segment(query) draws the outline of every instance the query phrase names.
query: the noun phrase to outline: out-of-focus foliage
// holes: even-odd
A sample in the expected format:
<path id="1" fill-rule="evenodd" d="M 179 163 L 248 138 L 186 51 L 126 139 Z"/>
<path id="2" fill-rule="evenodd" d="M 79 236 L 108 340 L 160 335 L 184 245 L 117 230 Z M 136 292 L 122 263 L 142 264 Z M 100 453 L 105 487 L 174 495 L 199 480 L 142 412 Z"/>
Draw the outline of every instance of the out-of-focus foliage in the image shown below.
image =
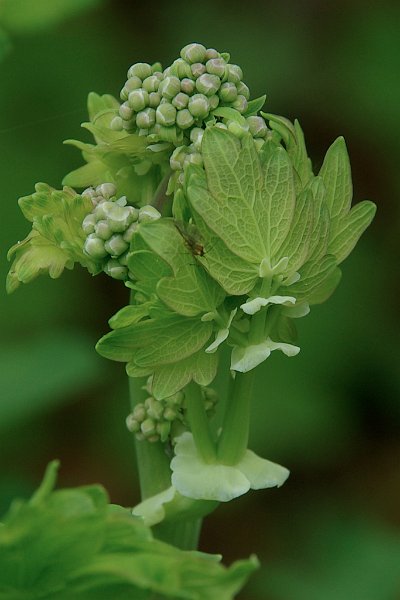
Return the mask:
<path id="1" fill-rule="evenodd" d="M 167 65 L 180 47 L 193 40 L 231 51 L 232 60 L 240 62 L 255 96 L 267 91 L 266 111 L 300 119 L 308 141 L 308 151 L 318 172 L 324 151 L 339 134 L 346 138 L 352 166 L 355 202 L 367 197 L 378 204 L 378 217 L 344 267 L 342 283 L 329 303 L 317 308 L 300 326 L 302 352 L 290 361 L 272 355 L 259 377 L 254 403 L 251 448 L 291 468 L 291 477 L 281 490 L 238 501 L 206 519 L 200 548 L 212 552 L 221 551 L 228 561 L 256 551 L 264 567 L 239 597 L 245 600 L 299 600 L 309 593 L 309 599 L 364 600 L 397 600 L 393 564 L 398 562 L 400 479 L 399 471 L 400 391 L 398 315 L 399 156 L 400 39 L 398 33 L 400 6 L 388 0 L 367 4 L 354 0 L 332 4 L 317 2 L 247 3 L 204 0 L 200 8 L 182 0 L 166 5 L 129 3 L 119 0 L 81 14 L 30 36 L 11 33 L 13 48 L 0 64 L 0 171 L 2 206 L 1 246 L 5 250 L 25 231 L 16 198 L 30 194 L 37 179 L 59 188 L 63 175 L 81 165 L 76 152 L 60 145 L 63 139 L 81 137 L 79 123 L 86 119 L 85 103 L 88 91 L 117 95 L 129 65 L 140 60 L 161 60 Z M 106 485 L 114 502 L 128 506 L 137 503 L 131 440 L 123 425 L 128 406 L 122 368 L 97 358 L 89 342 L 84 353 L 82 334 L 94 344 L 104 331 L 107 318 L 127 302 L 118 284 L 101 275 L 93 279 L 77 270 L 56 281 L 39 280 L 12 297 L 0 296 L 0 320 L 3 350 L 16 356 L 1 362 L 2 381 L 9 381 L 1 396 L 5 405 L 23 406 L 25 417 L 2 428 L 0 462 L 0 501 L 3 511 L 10 497 L 30 491 L 39 481 L 44 463 L 57 455 L 63 461 L 62 484 L 75 485 L 96 480 Z M 71 338 L 61 359 L 48 347 L 51 364 L 34 343 L 43 332 L 56 343 L 66 329 Z M 346 516 L 340 523 L 317 517 L 321 504 Z M 41 410 L 35 391 L 49 378 Z M 3 252 L 0 271 L 3 282 L 9 266 Z M 50 394 L 57 372 L 62 390 Z M 89 353 L 102 370 L 97 375 L 89 363 Z M 306 531 L 297 526 L 305 522 L 303 506 L 309 516 Z M 296 590 L 287 588 L 289 576 L 298 583 Z M 343 553 L 354 566 L 345 571 Z M 373 571 L 383 582 L 374 588 Z M 336 595 L 326 587 L 337 580 Z M 363 576 L 372 591 L 361 588 Z M 35 373 L 27 365 L 38 361 Z M 363 524 L 352 515 L 364 514 Z"/>

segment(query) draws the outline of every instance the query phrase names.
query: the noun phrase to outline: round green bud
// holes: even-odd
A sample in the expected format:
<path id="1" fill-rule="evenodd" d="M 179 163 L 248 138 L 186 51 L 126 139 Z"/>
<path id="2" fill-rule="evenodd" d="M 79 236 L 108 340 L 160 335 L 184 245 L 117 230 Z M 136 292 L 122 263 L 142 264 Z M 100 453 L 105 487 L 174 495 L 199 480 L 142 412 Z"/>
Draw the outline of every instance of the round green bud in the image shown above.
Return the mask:
<path id="1" fill-rule="evenodd" d="M 143 110 L 148 104 L 149 100 L 149 95 L 147 91 L 143 89 L 137 89 L 130 92 L 128 99 L 129 106 L 136 112 Z"/>
<path id="2" fill-rule="evenodd" d="M 145 437 L 152 436 L 156 433 L 156 425 L 154 421 L 150 418 L 147 418 L 142 422 L 140 427 L 142 432 Z"/>
<path id="3" fill-rule="evenodd" d="M 152 65 L 151 66 L 151 67 L 153 74 L 158 74 L 158 72 L 161 76 L 162 72 L 162 66 L 160 62 L 157 62 Z"/>
<path id="4" fill-rule="evenodd" d="M 219 96 L 216 94 L 210 97 L 209 96 L 210 109 L 211 111 L 217 108 L 219 104 L 220 100 Z"/>
<path id="5" fill-rule="evenodd" d="M 106 274 L 117 280 L 125 280 L 128 275 L 128 270 L 126 266 L 122 266 L 117 259 L 110 259 L 106 264 L 103 269 Z"/>
<path id="6" fill-rule="evenodd" d="M 196 87 L 199 93 L 206 94 L 204 95 L 210 96 L 214 95 L 218 90 L 220 88 L 221 82 L 219 77 L 215 75 L 207 73 L 203 73 L 197 80 L 196 83 Z"/>
<path id="7" fill-rule="evenodd" d="M 241 81 L 243 77 L 243 73 L 241 68 L 237 65 L 232 64 L 228 64 L 227 67 L 227 71 L 228 81 L 237 84 Z"/>
<path id="8" fill-rule="evenodd" d="M 219 96 L 222 102 L 228 102 L 226 103 L 234 102 L 237 98 L 238 94 L 237 89 L 235 84 L 231 82 L 226 82 L 221 85 L 221 86 L 219 90 Z"/>
<path id="9" fill-rule="evenodd" d="M 134 419 L 138 421 L 140 423 L 144 421 L 147 415 L 147 413 L 145 407 L 143 403 L 139 403 L 135 405 L 135 406 L 132 413 L 131 413 Z"/>
<path id="10" fill-rule="evenodd" d="M 108 199 L 116 195 L 116 186 L 112 183 L 103 183 L 96 187 L 96 193 L 104 197 L 104 198 Z"/>
<path id="11" fill-rule="evenodd" d="M 163 415 L 164 419 L 171 422 L 175 420 L 178 416 L 177 412 L 174 408 L 170 407 L 167 407 L 164 411 Z"/>
<path id="12" fill-rule="evenodd" d="M 194 94 L 189 101 L 188 108 L 192 115 L 196 118 L 203 119 L 208 116 L 210 108 L 209 101 L 205 95 L 201 94 Z"/>
<path id="13" fill-rule="evenodd" d="M 90 199 L 93 203 L 94 198 L 98 195 L 97 194 L 93 187 L 87 187 L 81 194 L 81 195 L 83 198 Z"/>
<path id="14" fill-rule="evenodd" d="M 132 211 L 134 211 L 133 207 L 127 206 L 123 207 L 118 205 L 114 203 L 113 207 L 108 212 L 107 218 L 107 222 L 111 229 L 115 233 L 119 233 L 124 232 L 132 221 Z"/>
<path id="15" fill-rule="evenodd" d="M 128 263 L 129 251 L 126 251 L 126 252 L 118 257 L 118 259 L 117 259 L 120 265 L 127 267 Z"/>
<path id="16" fill-rule="evenodd" d="M 93 213 L 89 213 L 84 219 L 82 223 L 82 228 L 85 234 L 88 235 L 95 232 L 96 219 L 95 215 Z"/>
<path id="17" fill-rule="evenodd" d="M 94 211 L 97 220 L 104 219 L 106 219 L 108 215 L 108 211 L 113 208 L 113 202 L 109 201 L 104 201 L 104 199 L 102 199 L 103 201 L 99 203 L 96 207 Z"/>
<path id="18" fill-rule="evenodd" d="M 151 92 L 155 92 L 159 89 L 160 81 L 158 77 L 154 75 L 150 75 L 152 76 L 148 77 L 144 80 L 142 85 L 143 89 L 149 93 Z"/>
<path id="19" fill-rule="evenodd" d="M 163 103 L 158 106 L 156 112 L 156 119 L 157 123 L 163 126 L 171 126 L 175 124 L 176 114 L 177 112 L 175 107 L 171 104 L 167 103 Z"/>
<path id="20" fill-rule="evenodd" d="M 184 160 L 188 151 L 187 146 L 180 146 L 175 149 L 172 154 L 170 158 L 170 165 L 172 170 L 177 171 L 182 169 L 183 167 Z"/>
<path id="21" fill-rule="evenodd" d="M 186 159 L 184 164 L 186 165 L 189 164 L 193 164 L 201 166 L 203 166 L 203 159 L 201 153 L 197 152 L 192 152 L 194 153 L 189 154 Z"/>
<path id="22" fill-rule="evenodd" d="M 123 120 L 129 120 L 132 118 L 133 114 L 133 110 L 126 101 L 120 106 L 119 111 L 119 113 Z"/>
<path id="23" fill-rule="evenodd" d="M 222 78 L 224 76 L 226 68 L 226 62 L 221 58 L 213 58 L 209 60 L 208 60 L 206 64 L 206 69 L 209 74 L 212 74 L 218 76 L 218 78 Z"/>
<path id="24" fill-rule="evenodd" d="M 145 399 L 145 408 L 146 406 L 148 416 L 153 419 L 158 421 L 161 420 L 163 413 L 164 409 L 163 404 L 159 401 L 152 397 Z"/>
<path id="25" fill-rule="evenodd" d="M 182 92 L 180 92 L 173 98 L 172 102 L 173 106 L 174 106 L 179 110 L 186 108 L 188 104 L 189 100 L 189 96 Z"/>
<path id="26" fill-rule="evenodd" d="M 140 424 L 134 417 L 132 413 L 126 417 L 126 426 L 129 432 L 136 433 L 140 430 Z"/>
<path id="27" fill-rule="evenodd" d="M 107 253 L 103 240 L 99 239 L 94 233 L 90 233 L 86 239 L 84 245 L 84 250 L 88 255 L 97 260 L 107 257 Z"/>
<path id="28" fill-rule="evenodd" d="M 121 117 L 120 116 L 116 116 L 111 120 L 110 127 L 113 131 L 121 131 L 123 128 L 123 121 Z"/>
<path id="29" fill-rule="evenodd" d="M 177 77 L 173 76 L 168 76 L 160 83 L 159 90 L 162 96 L 168 100 L 170 100 L 180 91 L 181 87 L 181 82 Z"/>
<path id="30" fill-rule="evenodd" d="M 183 59 L 191 64 L 196 63 L 203 62 L 206 57 L 207 49 L 201 44 L 196 43 L 192 43 L 187 45 L 181 50 L 180 54 L 182 59 Z"/>
<path id="31" fill-rule="evenodd" d="M 198 152 L 201 148 L 201 144 L 204 133 L 204 129 L 198 127 L 191 129 L 190 135 L 190 139 L 194 147 Z"/>
<path id="32" fill-rule="evenodd" d="M 127 242 L 125 242 L 122 236 L 118 234 L 114 234 L 104 243 L 104 247 L 107 252 L 113 257 L 117 257 L 122 254 L 127 250 L 129 246 Z"/>
<path id="33" fill-rule="evenodd" d="M 248 126 L 245 126 L 247 127 L 241 125 L 235 121 L 230 121 L 228 124 L 228 130 L 232 133 L 238 138 L 241 139 L 248 130 Z"/>
<path id="34" fill-rule="evenodd" d="M 247 99 L 245 100 L 249 100 L 250 96 L 250 91 L 247 85 L 242 81 L 241 81 L 237 84 L 237 88 L 238 94 L 243 96 Z"/>
<path id="35" fill-rule="evenodd" d="M 194 124 L 194 118 L 191 113 L 188 109 L 182 109 L 184 110 L 178 111 L 176 118 L 176 123 L 178 127 L 184 130 L 184 129 L 188 129 L 190 127 Z"/>
<path id="36" fill-rule="evenodd" d="M 191 79 L 187 78 L 183 78 L 181 82 L 181 91 L 185 93 L 186 94 L 192 94 L 195 88 L 195 82 Z"/>
<path id="37" fill-rule="evenodd" d="M 136 63 L 130 67 L 127 74 L 128 78 L 135 76 L 143 80 L 153 74 L 152 68 L 149 64 L 145 63 Z"/>
<path id="38" fill-rule="evenodd" d="M 99 220 L 96 224 L 95 229 L 96 235 L 100 238 L 105 241 L 109 239 L 112 235 L 112 231 L 107 221 L 105 220 Z"/>
<path id="39" fill-rule="evenodd" d="M 206 72 L 206 68 L 204 64 L 199 62 L 192 65 L 191 68 L 192 75 L 196 78 L 200 77 L 200 76 Z"/>
<path id="40" fill-rule="evenodd" d="M 161 216 L 160 212 L 154 207 L 150 205 L 145 205 L 139 209 L 139 213 L 138 218 L 139 222 L 144 222 L 153 221 L 159 219 Z"/>
<path id="41" fill-rule="evenodd" d="M 130 92 L 136 89 L 140 89 L 142 86 L 142 82 L 140 78 L 135 76 L 133 76 L 127 80 L 122 90 L 121 91 L 121 98 L 125 100 L 126 100 L 129 95 Z"/>
<path id="42" fill-rule="evenodd" d="M 181 390 L 170 396 L 166 398 L 166 402 L 168 406 L 181 406 L 184 400 L 185 396 L 184 392 Z"/>
<path id="43" fill-rule="evenodd" d="M 181 58 L 176 60 L 175 60 L 172 66 L 171 65 L 171 70 L 179 79 L 188 78 L 186 77 L 191 78 L 192 74 L 190 66 L 186 61 Z"/>
<path id="44" fill-rule="evenodd" d="M 267 133 L 268 129 L 265 121 L 262 117 L 258 116 L 251 116 L 246 119 L 248 124 L 250 133 L 256 138 L 260 138 L 264 137 Z"/>
<path id="45" fill-rule="evenodd" d="M 157 108 L 160 103 L 161 99 L 161 97 L 160 93 L 156 92 L 151 92 L 149 95 L 149 106 L 152 108 Z"/>
<path id="46" fill-rule="evenodd" d="M 156 113 L 154 108 L 147 108 L 144 110 L 139 112 L 136 117 L 136 124 L 138 128 L 143 129 L 149 129 L 155 124 L 156 120 Z"/>
<path id="47" fill-rule="evenodd" d="M 128 228 L 122 236 L 125 242 L 130 243 L 132 239 L 134 234 L 137 230 L 138 228 L 138 224 L 137 222 L 133 222 Z M 138 212 L 137 210 L 137 214 L 138 216 Z"/>
<path id="48" fill-rule="evenodd" d="M 232 103 L 232 107 L 242 114 L 242 113 L 246 112 L 246 111 L 248 107 L 248 103 L 245 97 L 240 95 L 238 95 L 237 99 Z"/>
<path id="49" fill-rule="evenodd" d="M 209 61 L 207 60 L 218 58 L 220 57 L 220 55 L 217 50 L 213 49 L 214 48 L 209 48 L 208 50 L 207 48 L 205 55 L 204 60 Z"/>

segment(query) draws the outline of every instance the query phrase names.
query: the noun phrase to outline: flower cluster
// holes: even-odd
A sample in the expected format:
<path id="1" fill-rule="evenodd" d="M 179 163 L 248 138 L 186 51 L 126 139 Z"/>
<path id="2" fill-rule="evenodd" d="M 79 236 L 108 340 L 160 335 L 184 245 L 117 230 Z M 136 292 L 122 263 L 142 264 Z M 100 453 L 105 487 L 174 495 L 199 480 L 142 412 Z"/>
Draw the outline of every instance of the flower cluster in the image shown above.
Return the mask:
<path id="1" fill-rule="evenodd" d="M 160 441 L 165 443 L 170 437 L 174 437 L 189 427 L 186 416 L 185 394 L 182 390 L 174 394 L 161 400 L 155 398 L 151 395 L 143 402 L 138 403 L 127 417 L 126 422 L 128 430 L 135 434 L 138 440 L 146 440 L 150 442 Z M 210 388 L 203 386 L 201 390 L 205 411 L 209 417 L 213 416 L 217 399 L 216 393 Z M 151 383 L 145 388 L 151 393 Z"/>
<path id="2" fill-rule="evenodd" d="M 88 188 L 82 193 L 83 197 L 90 199 L 93 205 L 93 211 L 86 216 L 82 223 L 82 228 L 86 236 L 84 247 L 84 252 L 94 260 L 101 261 L 104 272 L 115 279 L 126 280 L 129 275 L 127 259 L 131 240 L 137 228 L 139 223 L 158 219 L 161 215 L 155 208 L 149 205 L 137 209 L 132 206 L 127 205 L 127 200 L 124 195 L 117 200 L 115 184 L 105 183 L 93 188 Z"/>

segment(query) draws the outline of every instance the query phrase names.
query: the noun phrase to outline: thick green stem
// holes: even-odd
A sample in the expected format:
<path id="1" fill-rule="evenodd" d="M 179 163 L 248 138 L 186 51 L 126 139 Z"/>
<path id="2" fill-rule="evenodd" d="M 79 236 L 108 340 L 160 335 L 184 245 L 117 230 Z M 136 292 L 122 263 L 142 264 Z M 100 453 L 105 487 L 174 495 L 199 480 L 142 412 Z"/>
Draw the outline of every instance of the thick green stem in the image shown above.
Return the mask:
<path id="1" fill-rule="evenodd" d="M 218 449 L 218 459 L 223 463 L 229 465 L 234 465 L 241 459 L 248 445 L 250 417 L 250 404 L 253 390 L 254 378 L 254 369 L 246 373 L 236 373 L 232 394 L 228 401 L 221 435 L 219 440 Z"/>
<path id="2" fill-rule="evenodd" d="M 215 462 L 216 456 L 216 450 L 211 433 L 200 388 L 196 383 L 192 382 L 187 386 L 185 391 L 187 414 L 190 426 L 197 449 L 205 462 L 210 463 Z"/>

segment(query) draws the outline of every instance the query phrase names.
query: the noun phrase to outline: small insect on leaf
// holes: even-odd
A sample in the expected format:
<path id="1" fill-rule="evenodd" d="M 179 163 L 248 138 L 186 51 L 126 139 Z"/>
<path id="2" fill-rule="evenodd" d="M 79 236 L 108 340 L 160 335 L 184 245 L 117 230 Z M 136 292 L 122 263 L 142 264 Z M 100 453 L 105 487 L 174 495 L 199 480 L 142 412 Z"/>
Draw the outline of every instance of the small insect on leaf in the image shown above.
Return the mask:
<path id="1" fill-rule="evenodd" d="M 205 252 L 200 233 L 195 225 L 191 223 L 187 223 L 180 221 L 175 220 L 174 223 L 178 231 L 183 238 L 187 247 L 191 253 L 195 256 L 204 256 Z"/>

